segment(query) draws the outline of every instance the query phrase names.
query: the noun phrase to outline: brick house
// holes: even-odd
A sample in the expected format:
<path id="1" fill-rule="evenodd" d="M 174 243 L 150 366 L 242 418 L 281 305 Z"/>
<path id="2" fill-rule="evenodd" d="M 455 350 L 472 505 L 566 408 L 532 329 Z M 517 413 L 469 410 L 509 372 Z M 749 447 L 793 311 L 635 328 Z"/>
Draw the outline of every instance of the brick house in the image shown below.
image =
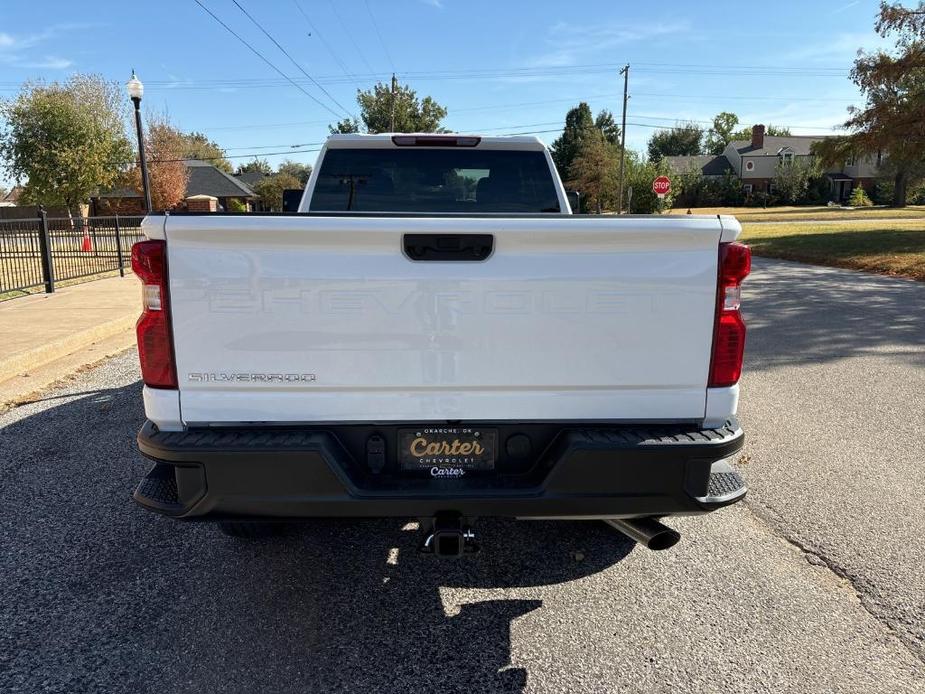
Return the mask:
<path id="1" fill-rule="evenodd" d="M 764 124 L 752 127 L 751 140 L 736 140 L 729 143 L 722 154 L 717 156 L 707 155 L 665 157 L 671 169 L 678 173 L 694 168 L 699 168 L 704 176 L 723 176 L 728 171 L 733 172 L 742 182 L 743 187 L 748 194 L 761 193 L 773 194 L 774 181 L 778 165 L 814 157 L 811 150 L 813 144 L 825 138 L 818 136 L 766 136 Z M 846 201 L 854 188 L 859 186 L 870 192 L 879 176 L 879 167 L 882 162 L 880 154 L 876 156 L 853 157 L 840 166 L 830 169 L 824 173 L 829 182 L 832 200 Z"/>
<path id="2" fill-rule="evenodd" d="M 176 209 L 187 209 L 191 211 L 232 211 L 237 202 L 243 205 L 248 212 L 253 209 L 256 196 L 252 188 L 242 180 L 219 169 L 208 162 L 188 159 L 185 163 L 189 174 L 185 198 Z M 143 199 L 141 194 L 133 189 L 118 188 L 103 192 L 91 199 L 91 215 L 104 215 L 116 212 L 124 214 L 143 213 Z M 214 202 L 206 202 L 211 198 Z"/>

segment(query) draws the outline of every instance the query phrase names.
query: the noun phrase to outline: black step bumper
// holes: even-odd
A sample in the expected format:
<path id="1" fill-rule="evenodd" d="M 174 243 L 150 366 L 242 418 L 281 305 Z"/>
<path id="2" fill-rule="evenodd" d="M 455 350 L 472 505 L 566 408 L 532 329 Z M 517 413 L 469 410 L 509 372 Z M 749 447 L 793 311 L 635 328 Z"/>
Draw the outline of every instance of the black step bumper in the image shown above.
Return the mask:
<path id="1" fill-rule="evenodd" d="M 526 468 L 450 479 L 403 475 L 387 467 L 377 473 L 370 470 L 350 442 L 383 429 L 363 425 L 334 427 L 201 429 L 164 433 L 148 421 L 138 434 L 139 449 L 156 464 L 135 491 L 134 499 L 145 508 L 179 518 L 243 518 L 266 519 L 326 517 L 425 517 L 447 512 L 463 515 L 539 518 L 631 517 L 702 514 L 743 499 L 747 486 L 730 465 L 744 444 L 744 433 L 733 418 L 720 428 L 700 429 L 687 425 L 631 426 L 587 426 L 559 425 L 542 451 Z"/>

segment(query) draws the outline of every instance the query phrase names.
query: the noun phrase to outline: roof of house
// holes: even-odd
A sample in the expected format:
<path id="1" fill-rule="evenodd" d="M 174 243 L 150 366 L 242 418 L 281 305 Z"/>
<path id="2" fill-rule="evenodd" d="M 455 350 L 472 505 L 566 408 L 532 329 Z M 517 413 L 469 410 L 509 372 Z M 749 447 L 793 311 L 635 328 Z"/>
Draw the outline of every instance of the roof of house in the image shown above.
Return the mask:
<path id="1" fill-rule="evenodd" d="M 227 197 L 256 197 L 253 189 L 245 182 L 220 170 L 208 162 L 196 160 L 185 160 L 185 164 L 189 172 L 189 177 L 185 197 L 204 195 L 220 198 Z M 98 198 L 140 198 L 142 193 L 132 188 L 126 187 L 118 187 L 99 192 Z"/>
<path id="2" fill-rule="evenodd" d="M 724 175 L 726 171 L 732 169 L 731 165 L 724 155 L 680 155 L 678 156 L 666 156 L 665 160 L 670 168 L 677 173 L 682 173 L 694 169 L 699 169 L 704 176 L 720 176 Z"/>
<path id="3" fill-rule="evenodd" d="M 0 195 L 0 203 L 4 203 L 9 205 L 13 205 L 17 204 L 20 195 L 23 189 L 19 186 L 14 186 L 8 191 L 4 195 Z"/>
<path id="4" fill-rule="evenodd" d="M 118 187 L 100 191 L 96 197 L 103 198 L 141 198 L 142 196 L 141 192 L 129 187 Z"/>
<path id="5" fill-rule="evenodd" d="M 189 173 L 189 179 L 186 192 L 186 197 L 197 195 L 209 195 L 220 198 L 225 197 L 254 197 L 254 191 L 248 184 L 204 161 L 194 160 L 185 160 Z"/>
<path id="6" fill-rule="evenodd" d="M 824 139 L 826 137 L 814 136 L 766 136 L 764 138 L 764 145 L 761 149 L 753 147 L 750 140 L 738 140 L 730 143 L 740 154 L 754 156 L 777 156 L 782 149 L 788 148 L 797 156 L 811 155 L 811 145 Z"/>
<path id="7" fill-rule="evenodd" d="M 259 171 L 248 171 L 246 172 L 234 175 L 235 178 L 243 182 L 251 188 L 268 175 Z"/>

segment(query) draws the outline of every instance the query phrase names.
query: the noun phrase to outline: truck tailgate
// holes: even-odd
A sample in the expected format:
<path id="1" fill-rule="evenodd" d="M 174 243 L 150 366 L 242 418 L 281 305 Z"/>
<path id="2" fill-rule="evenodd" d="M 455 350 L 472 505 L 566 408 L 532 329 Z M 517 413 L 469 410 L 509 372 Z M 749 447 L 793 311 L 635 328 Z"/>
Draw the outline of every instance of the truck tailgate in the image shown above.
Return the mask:
<path id="1" fill-rule="evenodd" d="M 723 227 L 716 217 L 425 217 L 177 215 L 166 218 L 171 310 L 182 418 L 187 424 L 469 420 L 694 420 L 703 418 L 716 302 L 717 249 Z M 492 234 L 494 253 L 483 261 L 414 261 L 403 253 L 403 234 Z"/>

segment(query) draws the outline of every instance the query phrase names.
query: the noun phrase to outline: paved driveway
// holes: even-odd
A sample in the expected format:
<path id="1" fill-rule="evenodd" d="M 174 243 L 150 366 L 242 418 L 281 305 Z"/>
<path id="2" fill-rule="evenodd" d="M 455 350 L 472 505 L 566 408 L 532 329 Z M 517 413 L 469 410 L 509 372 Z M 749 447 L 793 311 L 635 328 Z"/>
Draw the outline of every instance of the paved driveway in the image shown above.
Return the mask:
<path id="1" fill-rule="evenodd" d="M 782 263 L 759 262 L 749 285 L 750 371 L 744 383 L 743 418 L 750 437 L 745 472 L 754 489 L 747 503 L 704 517 L 672 521 L 685 537 L 671 552 L 647 553 L 597 523 L 485 522 L 481 528 L 486 550 L 472 561 L 440 562 L 414 554 L 415 534 L 396 521 L 314 522 L 280 539 L 243 544 L 223 537 L 208 525 L 182 524 L 144 513 L 128 500 L 146 466 L 133 451 L 132 435 L 143 417 L 134 356 L 130 353 L 82 375 L 47 399 L 0 416 L 0 691 L 484 692 L 694 692 L 921 692 L 925 678 L 922 644 L 923 473 L 922 452 L 924 285 Z"/>

